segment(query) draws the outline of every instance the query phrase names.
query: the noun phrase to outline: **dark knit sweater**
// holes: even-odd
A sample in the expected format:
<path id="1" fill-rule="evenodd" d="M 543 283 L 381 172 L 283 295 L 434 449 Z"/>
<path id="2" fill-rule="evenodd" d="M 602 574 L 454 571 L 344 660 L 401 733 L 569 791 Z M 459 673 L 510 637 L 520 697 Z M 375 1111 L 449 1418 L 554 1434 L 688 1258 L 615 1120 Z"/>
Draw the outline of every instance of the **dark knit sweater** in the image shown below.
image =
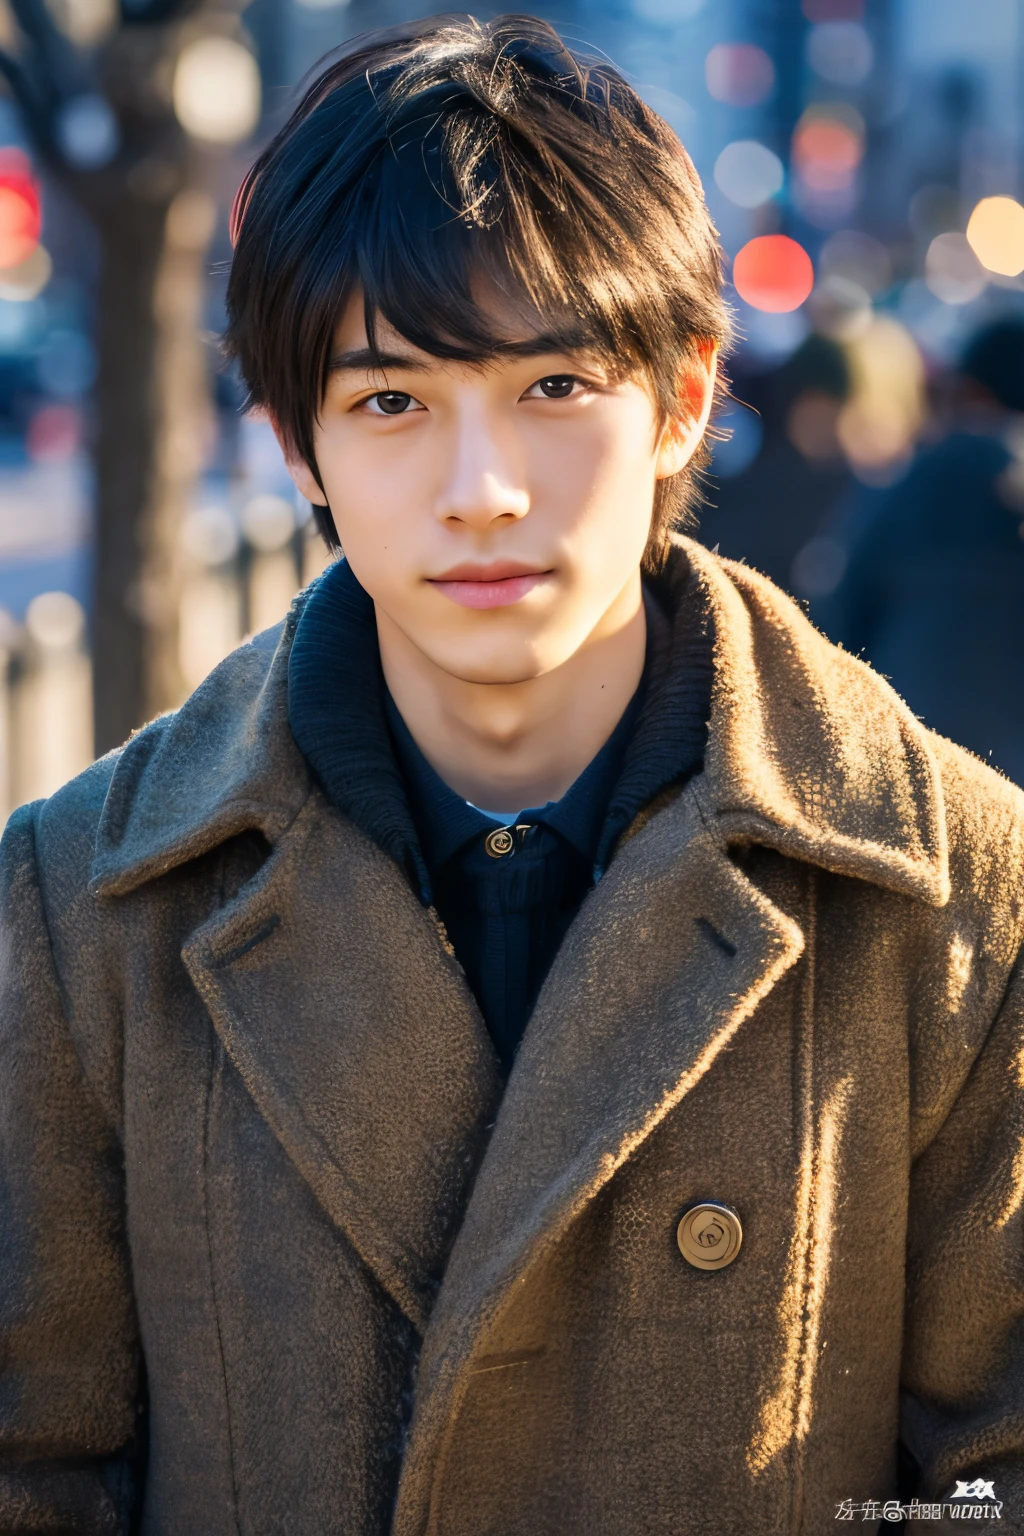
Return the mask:
<path id="1" fill-rule="evenodd" d="M 439 778 L 418 748 L 388 693 L 381 671 L 373 604 L 343 560 L 322 576 L 306 602 L 294 638 L 289 669 L 289 715 L 292 732 L 318 783 L 334 804 L 403 866 L 423 902 L 435 906 L 481 1007 L 505 1072 L 509 1070 L 541 985 L 579 905 L 607 866 L 621 833 L 658 792 L 689 777 L 702 763 L 711 690 L 711 644 L 698 614 L 674 628 L 652 588 L 645 591 L 649 645 L 643 681 L 613 735 L 559 802 L 524 810 L 516 819 L 513 852 L 493 858 L 485 841 L 499 824 L 465 802 Z"/>

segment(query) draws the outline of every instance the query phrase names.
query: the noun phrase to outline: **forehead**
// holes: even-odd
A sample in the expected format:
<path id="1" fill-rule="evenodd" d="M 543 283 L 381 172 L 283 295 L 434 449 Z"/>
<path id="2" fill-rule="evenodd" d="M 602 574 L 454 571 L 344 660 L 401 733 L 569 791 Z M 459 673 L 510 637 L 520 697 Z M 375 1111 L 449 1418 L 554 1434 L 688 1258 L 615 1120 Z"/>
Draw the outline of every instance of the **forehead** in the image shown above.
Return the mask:
<path id="1" fill-rule="evenodd" d="M 599 366 L 602 361 L 595 348 L 579 337 L 546 326 L 543 317 L 508 303 L 487 299 L 486 308 L 495 350 L 474 358 L 441 356 L 416 344 L 378 312 L 373 323 L 375 353 L 392 366 L 403 366 L 435 372 L 445 370 L 498 370 L 517 366 L 526 358 L 549 355 L 574 356 Z M 364 370 L 372 364 L 362 290 L 352 292 L 336 325 L 333 337 L 332 371 L 353 367 Z"/>
<path id="2" fill-rule="evenodd" d="M 361 289 L 351 294 L 337 323 L 334 334 L 334 354 L 357 353 L 367 350 L 369 342 L 365 320 L 364 298 Z M 439 360 L 410 342 L 382 316 L 378 315 L 375 326 L 377 346 L 381 353 L 400 353 L 425 367 L 436 366 Z"/>

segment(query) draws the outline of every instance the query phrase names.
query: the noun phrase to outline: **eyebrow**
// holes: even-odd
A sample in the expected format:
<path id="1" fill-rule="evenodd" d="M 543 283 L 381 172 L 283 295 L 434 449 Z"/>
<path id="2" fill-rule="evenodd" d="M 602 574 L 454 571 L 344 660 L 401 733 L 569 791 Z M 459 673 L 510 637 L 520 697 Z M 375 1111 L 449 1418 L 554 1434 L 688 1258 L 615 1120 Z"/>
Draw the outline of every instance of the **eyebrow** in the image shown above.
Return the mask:
<path id="1" fill-rule="evenodd" d="M 349 372 L 378 373 L 390 368 L 424 372 L 435 371 L 449 361 L 460 361 L 456 359 L 435 358 L 427 354 L 416 355 L 400 352 L 382 352 L 365 347 L 338 352 L 330 358 L 328 373 Z M 538 335 L 519 341 L 499 344 L 491 355 L 473 360 L 484 363 L 504 357 L 521 358 L 586 351 L 582 343 L 564 335 L 548 333 Z"/>
<path id="2" fill-rule="evenodd" d="M 438 366 L 440 359 L 436 362 L 408 354 L 393 352 L 376 352 L 367 347 L 334 354 L 329 362 L 329 372 L 357 371 L 362 372 L 379 372 L 388 368 L 421 371 L 430 371 Z"/>

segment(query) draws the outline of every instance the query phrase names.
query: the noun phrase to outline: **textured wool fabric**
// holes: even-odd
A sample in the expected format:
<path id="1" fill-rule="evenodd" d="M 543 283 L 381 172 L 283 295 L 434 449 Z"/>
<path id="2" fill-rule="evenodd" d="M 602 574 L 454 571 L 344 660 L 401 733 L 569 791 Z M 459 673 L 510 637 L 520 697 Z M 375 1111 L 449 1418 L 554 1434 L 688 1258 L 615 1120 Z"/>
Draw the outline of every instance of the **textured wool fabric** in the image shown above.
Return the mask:
<path id="1" fill-rule="evenodd" d="M 0 1112 L 4 1239 L 0 1286 L 0 1531 L 229 1536 L 624 1536 L 791 1536 L 832 1531 L 839 1500 L 894 1499 L 900 1437 L 923 1497 L 950 1499 L 959 1480 L 992 1480 L 1007 1532 L 1024 1533 L 1024 795 L 973 758 L 927 732 L 869 667 L 830 646 L 769 582 L 681 540 L 668 575 L 676 614 L 706 611 L 716 639 L 714 696 L 704 771 L 638 815 L 568 932 L 540 995 L 503 1097 L 492 1044 L 462 973 L 401 869 L 313 786 L 287 726 L 287 664 L 296 618 L 234 653 L 176 715 L 160 719 L 53 797 L 12 817 L 0 858 Z M 692 1269 L 678 1251 L 675 1228 L 690 1203 L 711 1198 L 732 1206 L 744 1224 L 739 1257 L 717 1273 Z"/>

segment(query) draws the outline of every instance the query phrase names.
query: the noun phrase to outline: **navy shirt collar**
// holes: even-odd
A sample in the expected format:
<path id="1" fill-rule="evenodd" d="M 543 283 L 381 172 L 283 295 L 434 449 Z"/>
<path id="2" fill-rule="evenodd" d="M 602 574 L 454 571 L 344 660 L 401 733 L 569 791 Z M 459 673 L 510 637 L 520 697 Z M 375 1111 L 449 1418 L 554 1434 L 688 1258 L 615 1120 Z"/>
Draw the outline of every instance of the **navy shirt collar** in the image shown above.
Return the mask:
<path id="1" fill-rule="evenodd" d="M 416 743 L 389 693 L 385 695 L 385 710 L 395 750 L 409 792 L 411 807 L 428 868 L 434 871 L 448 862 L 465 844 L 494 830 L 495 821 L 463 799 L 437 774 Z M 517 823 L 546 826 L 574 848 L 591 866 L 595 865 L 607 811 L 640 710 L 646 683 L 643 679 L 611 736 L 562 797 L 538 807 L 524 807 L 514 818 Z"/>

